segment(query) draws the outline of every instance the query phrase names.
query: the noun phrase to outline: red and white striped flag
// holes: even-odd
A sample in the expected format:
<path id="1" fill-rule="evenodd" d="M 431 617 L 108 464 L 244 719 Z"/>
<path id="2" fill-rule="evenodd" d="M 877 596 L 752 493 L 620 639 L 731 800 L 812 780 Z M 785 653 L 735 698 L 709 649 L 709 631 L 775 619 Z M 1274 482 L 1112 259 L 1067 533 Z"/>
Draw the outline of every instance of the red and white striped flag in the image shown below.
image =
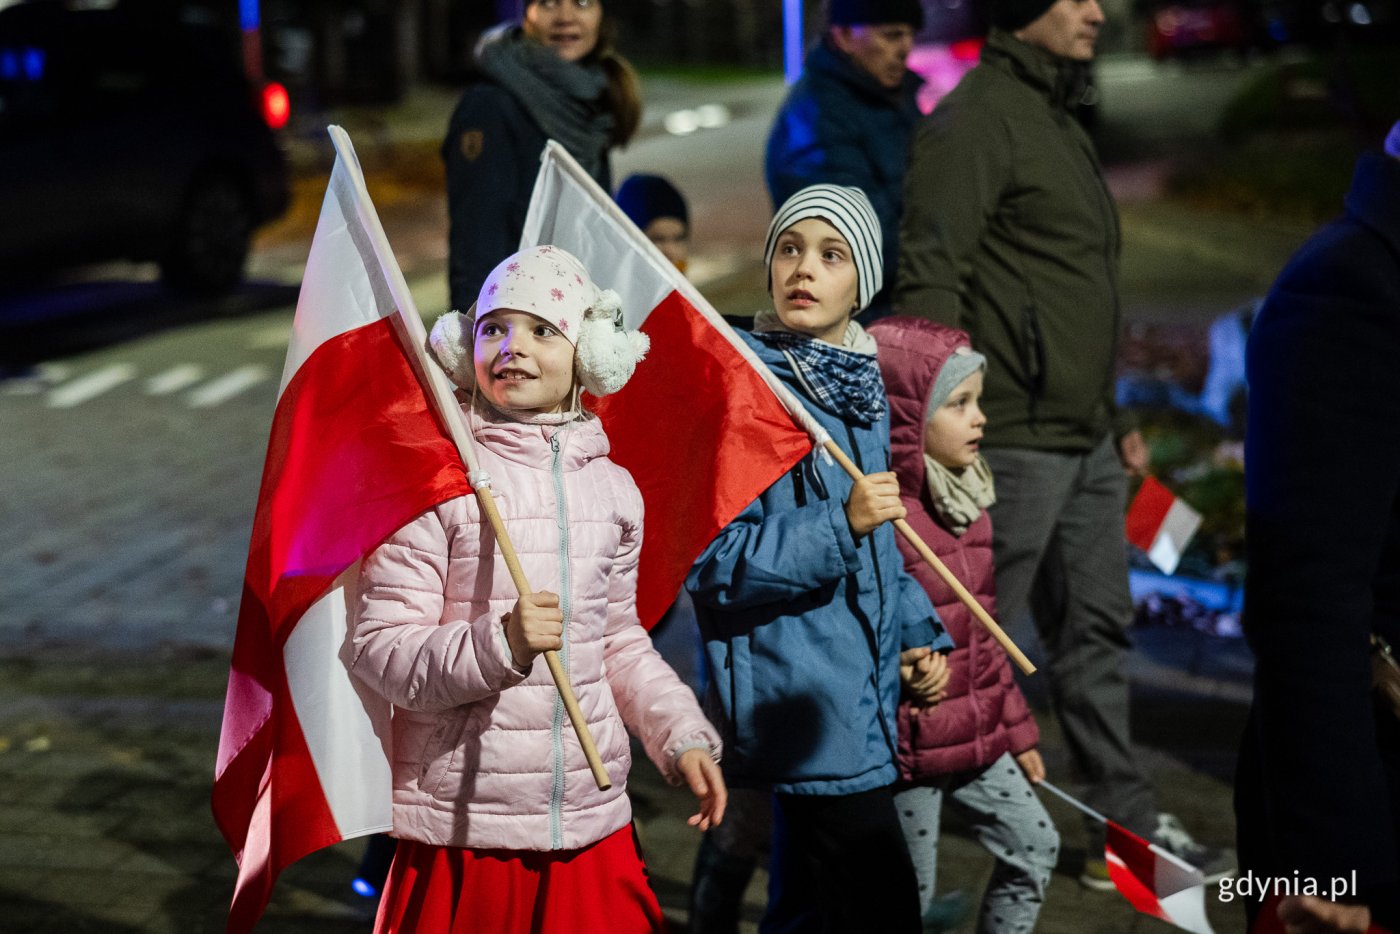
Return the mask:
<path id="1" fill-rule="evenodd" d="M 1213 934 L 1205 913 L 1204 878 L 1200 870 L 1110 820 L 1106 822 L 1105 856 L 1110 877 L 1118 891 L 1140 912 L 1159 918 L 1194 934 Z"/>
<path id="2" fill-rule="evenodd" d="M 723 527 L 808 452 L 824 433 L 714 309 L 556 142 L 546 145 L 520 245 L 556 244 L 579 258 L 599 285 L 618 291 L 628 328 L 639 328 L 651 337 L 651 351 L 622 391 L 590 403 L 606 425 L 613 460 L 630 471 L 643 494 L 647 527 L 639 565 L 638 613 L 645 627 L 652 626 L 675 598 L 693 561 Z"/>
<path id="3" fill-rule="evenodd" d="M 305 271 L 271 432 L 252 533 L 211 800 L 216 822 L 240 864 L 227 930 L 246 933 L 257 922 L 283 869 L 302 856 L 342 840 L 391 828 L 388 704 L 352 679 L 342 659 L 347 629 L 347 592 L 362 557 L 404 524 L 433 506 L 470 490 L 458 448 L 439 414 L 452 395 L 444 379 L 423 369 L 412 347 L 423 343 L 422 327 L 374 212 L 347 135 L 331 127 L 338 152 Z"/>
<path id="4" fill-rule="evenodd" d="M 1153 477 L 1149 475 L 1144 480 L 1127 513 L 1125 527 L 1128 541 L 1145 552 L 1154 565 L 1168 575 L 1174 572 L 1188 543 L 1201 523 L 1201 514 L 1172 493 Z"/>

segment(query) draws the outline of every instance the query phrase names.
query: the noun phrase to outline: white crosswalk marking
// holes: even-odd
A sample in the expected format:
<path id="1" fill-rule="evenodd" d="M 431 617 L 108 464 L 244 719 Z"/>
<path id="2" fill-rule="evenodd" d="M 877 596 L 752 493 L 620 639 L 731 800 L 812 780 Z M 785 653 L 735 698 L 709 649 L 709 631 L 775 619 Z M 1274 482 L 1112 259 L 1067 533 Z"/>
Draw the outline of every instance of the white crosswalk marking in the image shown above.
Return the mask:
<path id="1" fill-rule="evenodd" d="M 50 408 L 70 408 L 92 399 L 133 378 L 136 374 L 136 367 L 130 364 L 120 363 L 107 366 L 78 378 L 54 390 L 48 397 L 47 403 Z"/>
<path id="2" fill-rule="evenodd" d="M 250 349 L 271 349 L 280 348 L 285 349 L 289 341 L 291 328 L 289 322 L 263 328 L 251 334 L 246 345 Z"/>
<path id="3" fill-rule="evenodd" d="M 264 366 L 248 365 L 234 370 L 200 387 L 189 395 L 188 401 L 191 408 L 205 408 L 219 404 L 268 378 L 268 371 Z"/>
<path id="4" fill-rule="evenodd" d="M 179 364 L 147 380 L 145 392 L 151 395 L 167 395 L 189 387 L 203 379 L 204 371 L 200 366 L 193 364 Z"/>

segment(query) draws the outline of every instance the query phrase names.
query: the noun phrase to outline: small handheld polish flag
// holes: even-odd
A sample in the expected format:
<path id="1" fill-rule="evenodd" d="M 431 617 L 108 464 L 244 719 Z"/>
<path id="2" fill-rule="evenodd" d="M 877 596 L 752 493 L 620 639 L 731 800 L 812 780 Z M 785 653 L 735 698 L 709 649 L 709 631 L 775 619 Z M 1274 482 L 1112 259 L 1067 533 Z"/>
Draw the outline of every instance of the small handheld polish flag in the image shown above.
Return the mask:
<path id="1" fill-rule="evenodd" d="M 1152 476 L 1147 476 L 1143 482 L 1128 511 L 1126 518 L 1126 536 L 1128 541 L 1144 551 L 1153 564 L 1166 574 L 1173 574 L 1187 545 L 1201 523 L 1202 515 L 1173 494 Z"/>

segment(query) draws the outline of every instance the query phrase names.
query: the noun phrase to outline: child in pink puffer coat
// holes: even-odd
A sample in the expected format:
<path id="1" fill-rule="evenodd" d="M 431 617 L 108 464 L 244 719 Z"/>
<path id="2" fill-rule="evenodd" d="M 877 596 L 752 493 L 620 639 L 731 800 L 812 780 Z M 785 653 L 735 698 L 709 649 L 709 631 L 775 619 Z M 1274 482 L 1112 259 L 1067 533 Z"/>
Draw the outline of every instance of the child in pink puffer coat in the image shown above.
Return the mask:
<path id="1" fill-rule="evenodd" d="M 1036 722 L 1014 679 L 1006 653 L 907 542 L 898 540 L 907 571 L 924 587 L 956 646 L 947 656 L 948 682 L 939 705 L 930 707 L 906 700 L 899 707 L 897 761 L 901 778 L 894 798 L 918 878 L 926 931 L 943 930 L 960 910 L 959 899 L 934 899 L 941 808 L 946 804 L 975 828 L 978 838 L 997 860 L 982 900 L 977 930 L 982 934 L 1016 934 L 1033 930 L 1058 853 L 1059 835 L 1030 785 L 1045 777 Z M 979 451 L 985 421 L 979 405 L 986 359 L 971 348 L 967 333 L 922 319 L 890 317 L 870 325 L 890 405 L 892 464 L 910 525 L 991 615 L 996 615 L 991 522 L 986 508 L 995 500 L 992 477 Z"/>
<path id="2" fill-rule="evenodd" d="M 376 931 L 456 932 L 657 931 L 665 926 L 636 845 L 625 787 L 630 764 L 629 729 L 668 780 L 686 783 L 701 803 L 690 822 L 704 830 L 722 817 L 726 792 L 717 764 L 721 742 L 689 689 L 655 651 L 635 612 L 643 501 L 629 474 L 606 457 L 610 446 L 599 421 L 580 406 L 580 389 L 600 395 L 620 388 L 647 347 L 645 336 L 621 329 L 616 293 L 597 290 L 577 258 L 545 245 L 512 256 L 492 271 L 468 315 L 445 315 L 433 329 L 432 349 L 470 401 L 464 408 L 481 462 L 534 593 L 517 595 L 489 526 L 472 496 L 448 500 L 401 528 L 363 562 L 352 638 L 354 675 L 393 703 L 394 836 L 400 841 L 382 898 Z M 540 653 L 558 650 L 614 787 L 599 792 Z"/>

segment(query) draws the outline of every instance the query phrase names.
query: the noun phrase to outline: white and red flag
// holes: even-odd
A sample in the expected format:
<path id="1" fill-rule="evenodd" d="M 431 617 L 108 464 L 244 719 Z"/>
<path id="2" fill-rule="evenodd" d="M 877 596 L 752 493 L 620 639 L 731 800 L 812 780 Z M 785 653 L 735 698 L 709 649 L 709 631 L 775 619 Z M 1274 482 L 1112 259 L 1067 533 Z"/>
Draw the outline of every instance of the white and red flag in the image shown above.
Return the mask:
<path id="1" fill-rule="evenodd" d="M 423 342 L 422 328 L 371 203 L 347 135 L 331 127 L 338 153 L 305 270 L 271 431 L 249 549 L 212 795 L 213 816 L 240 864 L 227 930 L 246 933 L 257 922 L 283 869 L 302 856 L 342 840 L 391 828 L 391 777 L 388 752 L 389 705 L 353 681 L 341 657 L 347 633 L 347 590 L 363 557 L 405 523 L 440 502 L 471 491 L 452 427 L 439 416 L 452 395 L 441 374 L 426 373 L 412 347 Z"/>
<path id="2" fill-rule="evenodd" d="M 1194 934 L 1214 934 L 1205 913 L 1205 880 L 1201 871 L 1173 854 L 1124 828 L 1049 782 L 1041 780 L 1036 787 L 1052 793 L 1081 812 L 1106 826 L 1105 858 L 1110 878 L 1117 890 L 1140 912 L 1156 917 Z"/>
<path id="3" fill-rule="evenodd" d="M 1144 551 L 1155 566 L 1168 576 L 1174 572 L 1188 543 L 1201 523 L 1201 514 L 1179 498 L 1149 474 L 1143 481 L 1127 513 L 1125 524 L 1126 536 L 1129 542 Z"/>
<path id="4" fill-rule="evenodd" d="M 1140 912 L 1159 918 L 1193 934 L 1213 934 L 1205 913 L 1203 872 L 1163 849 L 1111 821 L 1106 821 L 1105 857 L 1110 878 L 1120 893 Z"/>
<path id="5" fill-rule="evenodd" d="M 652 342 L 648 355 L 622 391 L 589 403 L 606 424 L 612 459 L 632 472 L 645 502 L 646 532 L 640 558 L 637 606 L 642 623 L 650 628 L 673 602 L 695 558 L 735 516 L 812 449 L 825 434 L 717 312 L 559 145 L 551 141 L 544 151 L 520 246 L 554 244 L 577 256 L 599 284 L 620 293 L 626 326 L 644 331 Z"/>

